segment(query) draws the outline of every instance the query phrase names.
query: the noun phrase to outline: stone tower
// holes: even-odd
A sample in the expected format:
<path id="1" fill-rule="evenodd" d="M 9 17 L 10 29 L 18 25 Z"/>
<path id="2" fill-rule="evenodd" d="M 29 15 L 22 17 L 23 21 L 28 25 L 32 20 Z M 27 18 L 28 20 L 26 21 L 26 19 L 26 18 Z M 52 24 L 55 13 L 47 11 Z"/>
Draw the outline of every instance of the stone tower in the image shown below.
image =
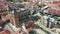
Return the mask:
<path id="1" fill-rule="evenodd" d="M 18 14 L 15 9 L 13 11 L 9 12 L 9 17 L 12 24 L 17 27 L 19 25 L 19 21 Z"/>

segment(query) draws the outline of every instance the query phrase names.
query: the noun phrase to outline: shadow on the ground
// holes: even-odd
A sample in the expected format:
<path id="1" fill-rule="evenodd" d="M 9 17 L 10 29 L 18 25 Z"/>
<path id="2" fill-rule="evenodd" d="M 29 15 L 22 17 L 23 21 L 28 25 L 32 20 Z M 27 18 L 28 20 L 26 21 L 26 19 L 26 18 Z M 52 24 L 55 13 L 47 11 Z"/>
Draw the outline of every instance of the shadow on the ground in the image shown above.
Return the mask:
<path id="1" fill-rule="evenodd" d="M 34 30 L 30 32 L 28 33 L 30 34 L 39 34 Z"/>
<path id="2" fill-rule="evenodd" d="M 34 29 L 39 29 L 39 26 L 35 24 Z"/>

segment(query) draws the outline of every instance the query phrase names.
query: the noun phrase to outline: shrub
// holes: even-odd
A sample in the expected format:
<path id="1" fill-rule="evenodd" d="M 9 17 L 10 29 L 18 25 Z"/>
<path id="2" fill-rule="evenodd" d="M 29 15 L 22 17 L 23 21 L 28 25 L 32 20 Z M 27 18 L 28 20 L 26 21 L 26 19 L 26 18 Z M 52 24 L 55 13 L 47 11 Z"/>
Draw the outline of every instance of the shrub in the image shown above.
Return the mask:
<path id="1" fill-rule="evenodd" d="M 51 33 L 47 31 L 42 28 L 43 27 L 38 26 L 38 28 L 42 30 L 48 34 L 49 34 Z"/>

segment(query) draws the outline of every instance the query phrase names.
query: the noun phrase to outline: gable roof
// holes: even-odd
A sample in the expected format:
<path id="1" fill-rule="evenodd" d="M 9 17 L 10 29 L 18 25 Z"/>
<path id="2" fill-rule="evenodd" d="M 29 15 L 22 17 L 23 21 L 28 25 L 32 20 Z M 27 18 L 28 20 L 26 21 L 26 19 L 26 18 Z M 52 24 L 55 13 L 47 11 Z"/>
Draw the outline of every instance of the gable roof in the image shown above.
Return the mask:
<path id="1" fill-rule="evenodd" d="M 4 30 L 0 32 L 0 34 L 9 34 L 11 33 L 6 30 Z"/>

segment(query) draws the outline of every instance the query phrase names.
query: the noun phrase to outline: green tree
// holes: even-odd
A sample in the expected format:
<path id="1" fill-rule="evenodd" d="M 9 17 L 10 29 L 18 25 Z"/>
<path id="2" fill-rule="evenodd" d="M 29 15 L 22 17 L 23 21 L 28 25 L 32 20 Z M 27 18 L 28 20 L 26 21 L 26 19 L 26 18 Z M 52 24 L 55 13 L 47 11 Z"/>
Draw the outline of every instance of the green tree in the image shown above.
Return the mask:
<path id="1" fill-rule="evenodd" d="M 56 16 L 54 17 L 56 21 L 60 22 L 60 19 Z"/>
<path id="2" fill-rule="evenodd" d="M 39 7 L 43 7 L 47 5 L 41 4 L 36 5 Z"/>
<path id="3" fill-rule="evenodd" d="M 11 1 L 12 2 L 14 0 L 8 0 L 6 1 Z"/>
<path id="4" fill-rule="evenodd" d="M 39 12 L 41 13 L 39 14 L 43 16 L 45 14 L 43 12 Z"/>
<path id="5" fill-rule="evenodd" d="M 59 34 L 60 34 L 60 32 L 58 33 Z"/>

